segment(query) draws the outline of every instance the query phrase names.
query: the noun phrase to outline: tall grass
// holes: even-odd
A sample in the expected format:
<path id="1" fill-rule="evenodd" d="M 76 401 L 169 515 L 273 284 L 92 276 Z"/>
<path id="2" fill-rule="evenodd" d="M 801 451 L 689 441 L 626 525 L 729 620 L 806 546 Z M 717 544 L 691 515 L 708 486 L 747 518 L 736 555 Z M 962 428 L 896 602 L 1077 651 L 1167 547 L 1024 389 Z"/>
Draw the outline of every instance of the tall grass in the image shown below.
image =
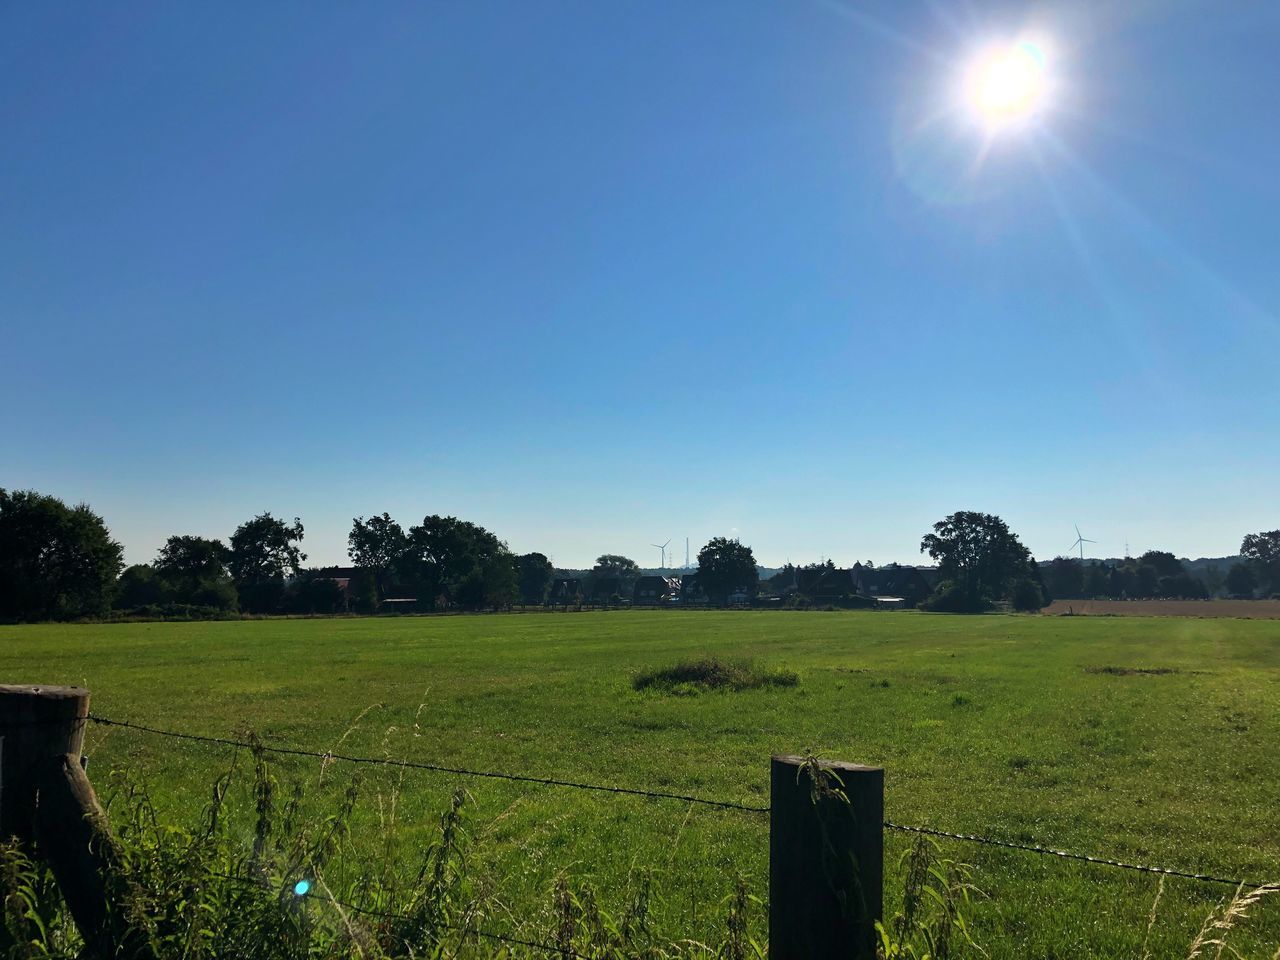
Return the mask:
<path id="1" fill-rule="evenodd" d="M 354 780 L 331 813 L 307 816 L 301 785 L 284 788 L 261 748 L 253 750 L 247 772 L 235 765 L 215 782 L 204 807 L 189 827 L 162 823 L 146 792 L 135 784 L 114 779 L 107 807 L 121 854 L 119 875 L 113 879 L 112 909 L 131 938 L 146 945 L 159 960 L 213 960 L 219 958 L 370 960 L 443 957 L 546 957 L 548 945 L 565 957 L 619 958 L 722 957 L 738 960 L 761 956 L 761 948 L 747 937 L 749 911 L 755 904 L 742 881 L 725 904 L 723 934 L 714 944 L 663 938 L 648 921 L 652 881 L 643 871 L 633 875 L 627 900 L 607 911 L 591 888 L 561 877 L 547 895 L 547 909 L 522 916 L 495 893 L 498 883 L 473 869 L 468 793 L 456 790 L 427 849 L 407 854 L 389 833 L 375 863 L 356 855 L 348 827 L 361 801 L 361 785 Z M 19 844 L 0 845 L 0 895 L 3 899 L 0 957 L 76 959 L 84 948 L 48 869 Z"/>

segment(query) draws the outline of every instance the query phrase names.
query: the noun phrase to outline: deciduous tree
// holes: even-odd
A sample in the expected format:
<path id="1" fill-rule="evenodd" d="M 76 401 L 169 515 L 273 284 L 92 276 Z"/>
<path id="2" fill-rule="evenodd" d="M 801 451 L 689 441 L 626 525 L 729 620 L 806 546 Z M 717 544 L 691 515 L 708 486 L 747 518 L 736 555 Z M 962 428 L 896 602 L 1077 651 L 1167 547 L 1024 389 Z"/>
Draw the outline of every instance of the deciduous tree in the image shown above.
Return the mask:
<path id="1" fill-rule="evenodd" d="M 552 562 L 543 553 L 533 552 L 518 557 L 519 575 L 519 592 L 522 602 L 529 604 L 540 604 L 545 601 L 547 592 L 553 582 L 554 572 Z"/>
<path id="2" fill-rule="evenodd" d="M 1008 598 L 1014 583 L 1030 575 L 1031 556 L 1027 549 L 999 516 L 970 511 L 960 511 L 935 524 L 933 533 L 925 535 L 921 543 L 921 552 L 927 552 L 939 565 L 940 588 L 946 583 L 947 605 L 973 611 L 984 609 L 997 600 Z"/>
<path id="3" fill-rule="evenodd" d="M 121 545 L 112 539 L 103 520 L 85 504 L 69 507 L 58 498 L 29 491 L 6 491 L 0 487 L 0 619 L 15 620 L 67 619 L 105 614 L 109 609 L 115 586 L 123 566 Z"/>
<path id="4" fill-rule="evenodd" d="M 1247 535 L 1241 544 L 1241 555 L 1253 568 L 1256 579 L 1266 594 L 1280 594 L 1280 529 Z"/>
<path id="5" fill-rule="evenodd" d="M 757 584 L 758 572 L 752 549 L 736 539 L 717 537 L 709 541 L 698 553 L 698 584 L 715 603 L 727 603 L 729 595 L 738 590 L 744 590 L 753 595 Z"/>
<path id="6" fill-rule="evenodd" d="M 1257 585 L 1256 577 L 1252 568 L 1247 563 L 1235 563 L 1230 568 L 1226 576 L 1225 585 L 1228 594 L 1234 599 L 1252 599 Z"/>
<path id="7" fill-rule="evenodd" d="M 296 574 L 306 556 L 298 546 L 304 535 L 303 526 L 298 518 L 291 524 L 264 513 L 239 526 L 231 537 L 229 567 L 239 593 L 241 608 L 253 612 L 270 612 L 277 609 L 282 598 L 285 578 Z"/>
<path id="8" fill-rule="evenodd" d="M 385 596 L 393 578 L 396 568 L 402 561 L 409 546 L 409 539 L 400 525 L 385 512 L 379 516 L 372 516 L 367 521 L 360 517 L 355 518 L 348 539 L 348 554 L 355 566 L 371 573 L 380 596 Z"/>

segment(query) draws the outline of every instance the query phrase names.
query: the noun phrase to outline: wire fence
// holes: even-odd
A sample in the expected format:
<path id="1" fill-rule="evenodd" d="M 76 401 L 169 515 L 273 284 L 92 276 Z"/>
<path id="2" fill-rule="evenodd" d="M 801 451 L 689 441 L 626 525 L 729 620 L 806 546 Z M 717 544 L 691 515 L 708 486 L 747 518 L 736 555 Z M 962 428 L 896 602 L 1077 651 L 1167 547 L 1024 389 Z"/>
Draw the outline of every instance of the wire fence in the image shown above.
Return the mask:
<path id="1" fill-rule="evenodd" d="M 148 725 L 91 714 L 86 719 L 97 725 L 129 729 L 156 736 L 266 752 L 271 754 L 392 767 L 492 779 L 681 802 L 753 814 L 771 813 L 769 807 L 676 793 L 489 770 L 479 770 L 401 758 L 380 758 L 266 744 L 260 742 L 219 737 L 162 729 Z M 1199 882 L 1269 890 L 1280 889 L 1280 884 L 1219 876 L 1208 873 L 1141 864 L 1106 857 L 1070 852 L 1039 844 L 1014 842 L 995 838 L 885 820 L 882 826 L 888 830 L 973 843 L 1138 872 L 1186 879 Z M 562 948 L 541 944 L 521 944 L 556 951 Z M 334 902 L 358 912 L 369 911 L 335 900 Z M 470 931 L 482 936 L 484 932 Z"/>

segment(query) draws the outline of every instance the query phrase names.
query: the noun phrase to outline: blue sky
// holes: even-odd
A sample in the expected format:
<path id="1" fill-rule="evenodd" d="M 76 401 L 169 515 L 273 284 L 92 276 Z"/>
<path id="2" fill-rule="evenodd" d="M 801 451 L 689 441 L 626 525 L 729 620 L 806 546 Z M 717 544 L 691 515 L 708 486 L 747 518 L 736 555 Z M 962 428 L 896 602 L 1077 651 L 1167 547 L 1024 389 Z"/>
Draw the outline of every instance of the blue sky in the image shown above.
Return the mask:
<path id="1" fill-rule="evenodd" d="M 351 517 L 387 511 L 408 524 L 431 512 L 458 514 L 569 567 L 613 551 L 656 564 L 652 542 L 738 534 L 762 561 L 913 561 L 930 523 L 959 508 L 999 512 L 1040 558 L 1065 551 L 1078 523 L 1103 556 L 1160 547 L 1188 557 L 1234 553 L 1243 534 L 1280 525 L 1280 272 L 1279 5 L 1258 3 L 936 4 L 809 2 L 585 3 L 9 4 L 0 9 L 0 484 L 91 502 L 136 563 L 174 532 L 222 536 L 259 511 L 302 517 L 313 562 L 343 562 Z M 956 105 L 963 65 L 990 42 L 1009 42 L 1030 31 L 1044 40 L 1052 94 L 1038 116 L 999 133 L 980 157 L 982 129 Z"/>

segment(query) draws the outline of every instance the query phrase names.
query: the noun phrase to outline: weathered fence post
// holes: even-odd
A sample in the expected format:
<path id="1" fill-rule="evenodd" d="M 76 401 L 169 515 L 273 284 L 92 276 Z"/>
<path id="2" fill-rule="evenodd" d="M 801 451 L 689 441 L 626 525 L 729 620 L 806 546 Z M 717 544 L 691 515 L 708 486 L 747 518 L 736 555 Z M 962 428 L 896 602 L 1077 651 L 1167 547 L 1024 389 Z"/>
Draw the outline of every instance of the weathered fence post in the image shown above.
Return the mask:
<path id="1" fill-rule="evenodd" d="M 799 756 L 774 756 L 771 761 L 769 960 L 810 960 L 834 957 L 874 960 L 876 953 L 875 923 L 882 918 L 884 770 L 880 768 L 839 762 L 810 762 Z"/>
<path id="2" fill-rule="evenodd" d="M 0 738 L 4 744 L 0 759 L 0 838 L 15 837 L 34 845 L 36 853 L 48 863 L 85 943 L 88 957 L 150 957 L 150 951 L 125 927 L 122 915 L 109 909 L 109 882 L 117 873 L 118 851 L 107 827 L 106 817 L 81 764 L 84 730 L 88 717 L 89 691 L 78 687 L 0 685 Z"/>

